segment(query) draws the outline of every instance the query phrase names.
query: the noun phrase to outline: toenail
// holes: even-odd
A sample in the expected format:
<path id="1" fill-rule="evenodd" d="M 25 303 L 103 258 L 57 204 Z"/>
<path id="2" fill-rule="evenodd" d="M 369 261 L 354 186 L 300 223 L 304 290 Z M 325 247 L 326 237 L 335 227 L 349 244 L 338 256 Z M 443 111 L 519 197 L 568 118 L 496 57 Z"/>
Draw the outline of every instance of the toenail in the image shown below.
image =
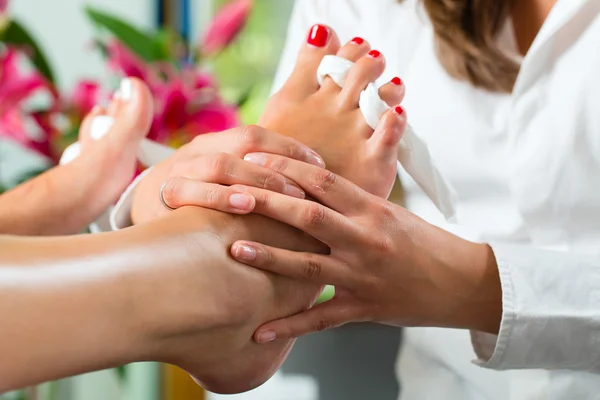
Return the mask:
<path id="1" fill-rule="evenodd" d="M 356 37 L 354 38 L 353 38 L 351 42 L 356 44 L 359 45 L 363 44 L 365 40 L 360 37 Z"/>
<path id="2" fill-rule="evenodd" d="M 327 44 L 329 37 L 329 33 L 330 33 L 328 28 L 322 25 L 317 24 L 312 27 L 309 34 L 307 41 L 310 45 L 317 47 L 323 47 Z"/>
<path id="3" fill-rule="evenodd" d="M 126 78 L 121 81 L 121 84 L 119 90 L 119 96 L 122 100 L 127 101 L 132 97 L 133 91 L 133 86 L 131 80 L 127 78 Z"/>
<path id="4" fill-rule="evenodd" d="M 381 56 L 381 52 L 376 50 L 373 50 L 368 53 L 369 56 L 375 59 L 379 58 Z"/>
<path id="5" fill-rule="evenodd" d="M 401 86 L 403 82 L 402 81 L 399 77 L 395 77 L 391 80 L 391 84 L 392 83 L 397 86 Z"/>
<path id="6" fill-rule="evenodd" d="M 398 106 L 394 108 L 394 112 L 399 115 L 403 115 L 405 112 L 404 108 L 402 106 Z"/>

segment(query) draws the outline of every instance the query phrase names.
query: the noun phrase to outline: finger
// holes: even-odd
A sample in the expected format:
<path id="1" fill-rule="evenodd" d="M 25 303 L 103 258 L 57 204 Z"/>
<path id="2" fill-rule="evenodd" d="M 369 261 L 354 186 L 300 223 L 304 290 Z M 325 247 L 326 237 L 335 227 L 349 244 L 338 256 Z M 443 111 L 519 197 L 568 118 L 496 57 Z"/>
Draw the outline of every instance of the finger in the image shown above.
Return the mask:
<path id="1" fill-rule="evenodd" d="M 297 198 L 305 198 L 305 193 L 294 182 L 280 174 L 270 169 L 254 165 L 232 155 L 220 153 L 194 159 L 189 162 L 189 166 L 184 169 L 186 178 L 199 180 L 205 182 L 226 185 L 245 185 L 273 191 Z"/>
<path id="2" fill-rule="evenodd" d="M 324 169 L 325 164 L 322 158 L 314 151 L 307 146 L 296 140 L 273 132 L 258 126 L 251 125 L 244 128 L 230 131 L 233 135 L 235 140 L 239 143 L 239 150 L 236 155 L 242 157 L 249 153 L 261 152 L 275 154 L 311 164 Z"/>
<path id="3" fill-rule="evenodd" d="M 346 248 L 350 246 L 354 246 L 364 240 L 363 230 L 350 219 L 339 213 L 316 202 L 294 198 L 270 191 L 245 186 L 241 187 L 234 186 L 234 188 L 247 192 L 255 198 L 256 205 L 253 212 L 279 221 L 299 229 L 332 248 Z"/>
<path id="4" fill-rule="evenodd" d="M 305 191 L 321 203 L 345 215 L 360 210 L 366 205 L 369 198 L 369 194 L 349 181 L 327 170 L 276 155 L 261 153 L 253 153 L 245 156 L 245 160 L 256 165 L 269 168 L 295 182 Z"/>
<path id="5" fill-rule="evenodd" d="M 223 186 L 216 184 L 187 179 L 182 177 L 169 178 L 162 187 L 162 199 L 167 207 L 174 209 L 180 208 L 186 206 L 198 206 L 235 214 L 248 214 L 255 208 L 255 199 L 249 194 L 230 187 Z"/>
<path id="6" fill-rule="evenodd" d="M 289 251 L 246 241 L 238 241 L 232 245 L 230 252 L 235 260 L 247 265 L 277 274 L 287 276 L 299 280 L 309 281 L 320 285 L 332 285 L 351 289 L 354 285 L 355 281 L 351 272 L 343 262 L 337 260 L 330 256 L 315 254 Z"/>
<path id="7" fill-rule="evenodd" d="M 271 322 L 264 325 L 257 330 L 254 335 L 254 340 L 261 345 L 276 340 L 284 340 L 298 337 L 313 333 L 329 330 L 351 322 L 361 322 L 359 308 L 341 300 L 335 299 L 316 306 L 309 310 L 287 318 Z"/>

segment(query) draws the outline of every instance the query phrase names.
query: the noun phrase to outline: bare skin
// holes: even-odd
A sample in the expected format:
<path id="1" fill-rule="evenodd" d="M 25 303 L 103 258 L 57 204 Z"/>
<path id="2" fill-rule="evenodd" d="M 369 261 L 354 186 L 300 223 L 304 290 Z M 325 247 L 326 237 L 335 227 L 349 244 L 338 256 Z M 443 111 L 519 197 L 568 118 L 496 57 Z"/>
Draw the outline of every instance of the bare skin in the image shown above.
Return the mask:
<path id="1" fill-rule="evenodd" d="M 296 69 L 288 82 L 269 104 L 260 124 L 268 128 L 295 138 L 319 152 L 330 169 L 350 178 L 370 192 L 383 197 L 389 195 L 395 179 L 397 151 L 396 147 L 405 127 L 405 114 L 391 111 L 386 114 L 375 132 L 367 126 L 358 107 L 359 93 L 383 72 L 385 65 L 383 56 L 373 57 L 368 55 L 370 49 L 369 44 L 352 42 L 340 47 L 338 39 L 330 29 L 329 38 L 322 48 L 306 44 L 301 51 Z M 246 282 L 241 289 L 245 296 L 245 305 L 252 305 L 256 319 L 243 319 L 245 329 L 237 329 L 235 350 L 230 359 L 217 354 L 213 365 L 206 369 L 193 364 L 193 360 L 203 358 L 202 350 L 187 353 L 185 360 L 174 360 L 209 390 L 230 393 L 251 389 L 269 378 L 281 364 L 291 348 L 293 341 L 279 341 L 266 347 L 257 345 L 252 339 L 253 332 L 259 325 L 275 316 L 287 316 L 310 308 L 321 289 L 320 285 L 305 284 L 273 275 L 267 275 L 273 290 L 278 296 L 266 298 L 262 292 Z M 288 226 L 260 216 L 235 216 L 200 208 L 184 209 L 192 216 L 187 223 L 201 224 L 219 239 L 225 252 L 238 239 L 263 236 L 262 242 L 272 243 L 285 238 L 285 249 L 326 253 L 328 249 L 311 238 Z M 193 153 L 193 144 L 181 150 L 178 155 L 156 167 L 137 188 L 132 215 L 135 224 L 144 224 L 160 215 L 169 214 L 158 200 L 159 189 L 167 179 L 185 174 L 176 164 L 189 164 L 189 153 Z M 336 53 L 357 63 L 349 78 L 350 85 L 343 90 L 328 80 L 320 89 L 316 81 L 316 70 L 323 56 Z M 396 105 L 403 99 L 404 87 L 391 83 L 382 89 L 382 95 L 390 105 Z M 229 268 L 242 279 L 248 272 L 248 268 L 232 262 Z M 205 271 L 207 278 L 221 274 L 225 266 L 214 264 Z M 196 172 L 187 170 L 189 179 Z M 248 135 L 255 135 L 252 127 Z"/>
<path id="2" fill-rule="evenodd" d="M 0 196 L 0 234 L 8 234 L 46 236 L 75 234 L 80 232 L 103 213 L 109 206 L 115 202 L 131 181 L 135 171 L 137 150 L 140 140 L 144 137 L 150 126 L 152 115 L 152 101 L 147 89 L 141 82 L 131 79 L 133 94 L 130 99 L 114 98 L 106 111 L 103 107 L 96 107 L 84 120 L 80 134 L 80 142 L 82 146 L 82 155 L 70 164 L 55 168 L 24 184 Z M 90 134 L 91 124 L 94 118 L 102 115 L 110 115 L 117 121 L 103 139 L 93 143 Z"/>
<path id="3" fill-rule="evenodd" d="M 529 1 L 515 1 L 511 12 L 515 34 L 521 55 L 526 55 L 530 48 L 534 40 L 551 11 L 557 0 L 531 0 Z"/>

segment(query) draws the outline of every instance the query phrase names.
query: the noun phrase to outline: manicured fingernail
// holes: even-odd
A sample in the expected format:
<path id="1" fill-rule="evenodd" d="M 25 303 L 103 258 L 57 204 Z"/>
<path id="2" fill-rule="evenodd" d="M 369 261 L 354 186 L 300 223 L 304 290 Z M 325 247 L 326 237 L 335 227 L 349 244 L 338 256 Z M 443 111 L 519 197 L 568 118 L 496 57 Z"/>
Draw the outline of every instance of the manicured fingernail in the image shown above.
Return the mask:
<path id="1" fill-rule="evenodd" d="M 375 59 L 377 59 L 381 56 L 381 52 L 377 50 L 373 50 L 368 53 L 369 56 Z"/>
<path id="2" fill-rule="evenodd" d="M 301 199 L 305 199 L 305 192 L 300 189 L 297 187 L 288 183 L 286 183 L 283 192 L 283 194 L 293 197 Z"/>
<path id="3" fill-rule="evenodd" d="M 310 163 L 320 167 L 323 168 L 326 166 L 324 161 L 318 154 L 313 152 L 309 154 L 309 158 L 308 162 L 310 162 Z"/>
<path id="4" fill-rule="evenodd" d="M 252 209 L 253 202 L 253 198 L 247 194 L 238 193 L 232 194 L 229 198 L 229 203 L 233 208 L 244 211 L 248 211 Z"/>
<path id="5" fill-rule="evenodd" d="M 126 78 L 121 81 L 121 84 L 118 93 L 119 98 L 123 100 L 124 101 L 129 101 L 131 98 L 133 94 L 133 86 L 131 80 L 127 78 Z"/>
<path id="6" fill-rule="evenodd" d="M 392 83 L 397 86 L 401 86 L 403 82 L 402 81 L 399 77 L 395 77 L 391 80 L 391 84 Z"/>
<path id="7" fill-rule="evenodd" d="M 253 261 L 257 258 L 257 253 L 255 249 L 248 245 L 243 244 L 241 245 L 236 245 L 235 249 L 234 250 L 234 254 L 233 254 L 236 259 L 243 261 Z"/>
<path id="8" fill-rule="evenodd" d="M 91 109 L 90 114 L 96 114 L 101 112 L 102 111 L 102 107 L 98 105 L 96 105 Z"/>
<path id="9" fill-rule="evenodd" d="M 247 154 L 244 158 L 244 160 L 248 162 L 259 166 L 263 166 L 266 164 L 267 160 L 266 156 L 264 154 L 256 153 L 250 153 L 252 154 Z"/>
<path id="10" fill-rule="evenodd" d="M 359 45 L 363 44 L 365 40 L 360 37 L 356 37 L 352 39 L 351 42 L 356 44 Z"/>
<path id="11" fill-rule="evenodd" d="M 312 27 L 309 33 L 307 40 L 308 44 L 318 47 L 322 48 L 326 45 L 329 39 L 330 33 L 328 28 L 322 25 L 317 24 Z"/>
<path id="12" fill-rule="evenodd" d="M 394 108 L 394 112 L 399 115 L 403 115 L 405 112 L 404 108 L 402 106 L 398 106 Z"/>
<path id="13" fill-rule="evenodd" d="M 267 331 L 263 332 L 260 332 L 257 336 L 257 342 L 260 344 L 264 344 L 272 342 L 276 339 L 276 333 L 272 331 Z"/>

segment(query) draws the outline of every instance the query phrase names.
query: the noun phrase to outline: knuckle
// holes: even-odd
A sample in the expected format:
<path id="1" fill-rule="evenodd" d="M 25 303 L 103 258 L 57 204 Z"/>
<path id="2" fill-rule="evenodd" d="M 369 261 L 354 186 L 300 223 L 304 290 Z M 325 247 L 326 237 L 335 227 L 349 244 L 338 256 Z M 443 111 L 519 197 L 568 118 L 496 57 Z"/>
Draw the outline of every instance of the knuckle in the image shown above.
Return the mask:
<path id="1" fill-rule="evenodd" d="M 269 168 L 278 173 L 281 173 L 288 169 L 289 163 L 288 159 L 283 157 L 277 157 L 270 162 Z"/>
<path id="2" fill-rule="evenodd" d="M 319 204 L 315 203 L 311 203 L 307 208 L 304 215 L 303 220 L 307 226 L 316 226 L 320 225 L 324 222 L 325 218 L 325 208 Z"/>
<path id="3" fill-rule="evenodd" d="M 249 125 L 244 128 L 242 135 L 243 142 L 245 147 L 246 151 L 251 151 L 256 149 L 263 143 L 264 137 L 264 131 L 261 127 L 254 125 Z"/>
<path id="4" fill-rule="evenodd" d="M 328 330 L 332 328 L 333 326 L 332 322 L 330 320 L 322 318 L 315 322 L 314 330 L 317 332 L 323 332 Z"/>
<path id="5" fill-rule="evenodd" d="M 312 279 L 320 277 L 322 272 L 322 267 L 321 263 L 312 258 L 308 258 L 303 264 L 301 268 L 302 274 L 306 279 Z"/>
<path id="6" fill-rule="evenodd" d="M 207 206 L 215 206 L 219 204 L 220 194 L 219 190 L 215 187 L 208 187 L 205 191 L 205 201 Z"/>
<path id="7" fill-rule="evenodd" d="M 225 176 L 230 172 L 231 166 L 231 159 L 229 155 L 225 153 L 216 153 L 206 157 L 206 168 L 203 175 L 209 180 L 213 181 L 213 182 Z"/>
<path id="8" fill-rule="evenodd" d="M 282 181 L 275 173 L 271 172 L 266 172 L 260 176 L 258 184 L 260 188 L 267 189 L 280 189 L 283 185 Z"/>
<path id="9" fill-rule="evenodd" d="M 338 177 L 334 173 L 326 170 L 320 170 L 313 172 L 311 178 L 312 186 L 316 187 L 322 191 L 327 191 L 332 185 L 336 183 Z"/>

